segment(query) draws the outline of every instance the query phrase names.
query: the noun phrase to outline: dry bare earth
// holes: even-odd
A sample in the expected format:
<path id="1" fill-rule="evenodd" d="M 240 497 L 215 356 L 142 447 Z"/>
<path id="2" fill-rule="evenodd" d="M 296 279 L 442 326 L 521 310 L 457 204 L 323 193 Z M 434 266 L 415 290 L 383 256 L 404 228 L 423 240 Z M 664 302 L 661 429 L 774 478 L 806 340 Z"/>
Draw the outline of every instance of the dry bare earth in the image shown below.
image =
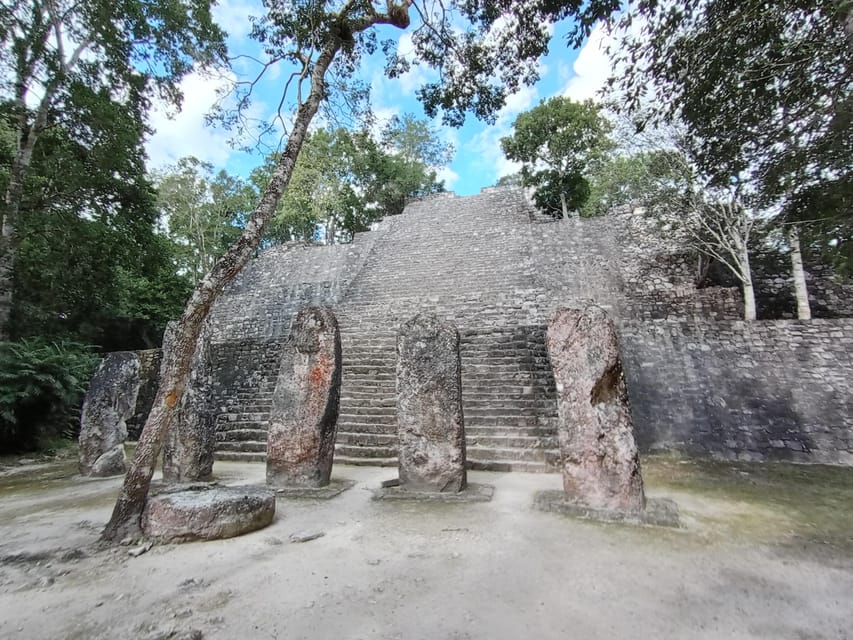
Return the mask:
<path id="1" fill-rule="evenodd" d="M 470 473 L 471 481 L 496 486 L 492 503 L 439 505 L 371 502 L 370 491 L 395 473 L 386 469 L 335 466 L 333 478 L 357 480 L 356 487 L 329 501 L 279 500 L 277 520 L 268 528 L 234 540 L 155 547 L 134 558 L 127 547 L 98 551 L 93 544 L 112 507 L 120 480 L 85 480 L 75 477 L 73 462 L 0 471 L 0 638 L 335 638 L 471 639 L 475 638 L 850 638 L 853 626 L 853 470 L 686 462 L 660 457 L 646 463 L 648 495 L 673 498 L 681 505 L 686 528 L 677 530 L 589 523 L 531 509 L 534 491 L 561 487 L 558 475 Z M 216 474 L 226 484 L 263 481 L 264 466 L 217 462 Z M 289 537 L 323 532 L 323 536 L 300 544 Z"/>

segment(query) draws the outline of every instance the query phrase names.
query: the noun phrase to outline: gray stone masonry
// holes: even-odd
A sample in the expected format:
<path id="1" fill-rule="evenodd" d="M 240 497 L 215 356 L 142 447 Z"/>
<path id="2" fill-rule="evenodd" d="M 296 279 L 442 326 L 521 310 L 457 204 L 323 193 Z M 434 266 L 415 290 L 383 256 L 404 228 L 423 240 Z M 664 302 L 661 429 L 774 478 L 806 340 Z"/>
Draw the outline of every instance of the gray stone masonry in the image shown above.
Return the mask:
<path id="1" fill-rule="evenodd" d="M 849 381 L 846 387 L 837 379 L 853 380 L 849 345 L 834 336 L 848 333 L 846 321 L 808 325 L 808 331 L 780 324 L 775 330 L 776 343 L 757 337 L 773 323 L 758 323 L 748 330 L 740 323 L 740 291 L 732 288 L 695 289 L 692 278 L 693 265 L 678 248 L 650 233 L 644 220 L 627 214 L 575 221 L 548 222 L 531 209 L 520 189 L 489 189 L 468 198 L 444 194 L 410 204 L 402 215 L 390 217 L 349 245 L 325 247 L 287 246 L 265 250 L 242 272 L 213 309 L 211 346 L 218 457 L 264 460 L 270 405 L 282 345 L 296 309 L 309 303 L 332 306 L 340 324 L 343 357 L 342 390 L 335 461 L 396 466 L 397 429 L 394 408 L 395 331 L 402 321 L 424 311 L 456 323 L 461 338 L 462 384 L 469 469 L 552 471 L 557 460 L 555 391 L 544 343 L 545 318 L 558 307 L 604 306 L 620 327 L 629 393 L 636 408 L 634 418 L 640 448 L 674 447 L 732 456 L 849 461 Z M 785 413 L 784 439 L 774 424 L 759 424 L 755 407 L 764 397 L 785 398 L 789 371 L 780 374 L 775 363 L 788 363 L 794 357 L 816 390 L 830 360 L 837 368 L 830 378 L 834 393 L 818 396 L 828 404 L 825 421 L 802 401 Z M 660 336 L 661 327 L 679 326 L 698 350 L 703 339 L 709 354 L 734 355 L 725 345 L 734 341 L 761 365 L 743 367 L 731 362 L 702 366 L 702 355 L 678 338 Z M 662 371 L 673 371 L 673 377 L 659 378 Z M 763 429 L 775 437 L 752 435 Z M 796 339 L 797 355 L 787 354 Z"/>

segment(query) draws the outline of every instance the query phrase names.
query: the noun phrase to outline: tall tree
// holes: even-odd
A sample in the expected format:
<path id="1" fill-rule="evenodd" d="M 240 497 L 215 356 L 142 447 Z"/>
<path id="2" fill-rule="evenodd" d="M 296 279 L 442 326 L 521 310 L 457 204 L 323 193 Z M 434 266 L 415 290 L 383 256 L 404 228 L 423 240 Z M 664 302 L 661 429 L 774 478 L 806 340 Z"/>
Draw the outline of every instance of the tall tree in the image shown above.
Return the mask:
<path id="1" fill-rule="evenodd" d="M 109 349 L 155 347 L 167 320 L 178 313 L 188 292 L 187 281 L 175 276 L 172 244 L 155 234 L 156 213 L 153 190 L 144 175 L 143 128 L 135 117 L 113 102 L 95 100 L 77 114 L 77 122 L 88 129 L 88 144 L 83 144 L 60 122 L 45 131 L 34 151 L 29 174 L 22 196 L 17 228 L 17 251 L 14 305 L 8 328 L 13 339 L 39 335 L 55 339 L 69 338 Z M 12 140 L 0 150 L 0 189 L 7 183 L 15 146 Z"/>
<path id="2" fill-rule="evenodd" d="M 77 120 L 77 115 L 104 103 L 116 103 L 141 122 L 150 99 L 157 93 L 176 103 L 180 100 L 178 81 L 198 62 L 211 61 L 224 53 L 223 34 L 210 18 L 210 0 L 0 0 L 0 67 L 4 81 L 1 90 L 13 105 L 8 121 L 13 132 L 14 147 L 0 215 L 0 332 L 4 331 L 11 305 L 11 285 L 14 261 L 15 229 L 27 178 L 38 141 L 49 126 L 61 121 L 80 143 L 87 144 L 91 132 Z"/>
<path id="3" fill-rule="evenodd" d="M 112 516 L 102 535 L 105 540 L 118 540 L 138 530 L 156 460 L 163 441 L 173 423 L 185 386 L 202 325 L 216 297 L 249 259 L 259 243 L 289 181 L 312 120 L 323 101 L 335 97 L 326 77 L 330 69 L 340 77 L 352 77 L 363 55 L 376 47 L 376 27 L 386 24 L 403 30 L 411 27 L 410 11 L 417 16 L 412 38 L 416 62 L 437 69 L 436 80 L 427 82 L 418 92 L 428 115 L 433 116 L 441 109 L 445 123 L 461 124 L 467 112 L 489 119 L 502 105 L 507 94 L 538 78 L 538 65 L 529 63 L 547 50 L 549 33 L 546 10 L 537 3 L 532 3 L 523 21 L 503 21 L 496 25 L 503 12 L 499 6 L 476 3 L 446 4 L 406 0 L 377 3 L 366 0 L 321 3 L 304 1 L 283 4 L 269 0 L 264 3 L 267 14 L 255 22 L 253 34 L 271 60 L 287 60 L 298 66 L 286 85 L 295 91 L 295 111 L 285 147 L 256 208 L 239 239 L 196 287 L 174 332 L 173 342 L 164 355 L 160 387 Z M 392 76 L 401 73 L 412 66 L 412 60 L 395 55 L 393 44 L 382 47 L 392 54 L 387 69 Z M 460 19 L 468 20 L 469 28 L 459 29 Z"/>
<path id="4" fill-rule="evenodd" d="M 372 222 L 401 212 L 408 199 L 425 195 L 442 189 L 433 167 L 447 164 L 452 149 L 441 142 L 436 131 L 423 121 L 408 116 L 391 122 L 382 135 L 383 143 L 377 142 L 368 132 L 339 129 L 334 131 L 316 130 L 308 136 L 295 168 L 290 184 L 280 203 L 266 236 L 275 243 L 292 240 L 313 241 L 321 227 L 326 244 L 350 240 L 354 233 L 367 230 Z M 265 164 L 252 172 L 252 181 L 260 189 L 265 185 L 275 164 L 276 156 L 271 156 Z"/>
<path id="5" fill-rule="evenodd" d="M 157 200 L 162 222 L 167 229 L 167 234 L 177 246 L 180 256 L 179 270 L 195 283 L 208 272 L 215 262 L 238 236 L 248 214 L 253 209 L 257 194 L 250 185 L 224 171 L 214 172 L 213 166 L 194 157 L 181 158 L 174 166 L 158 172 L 154 177 L 158 195 Z"/>
<path id="6" fill-rule="evenodd" d="M 558 218 L 567 218 L 571 212 L 580 209 L 589 197 L 590 189 L 587 174 L 594 162 L 599 159 L 610 145 L 609 138 L 610 124 L 600 113 L 598 107 L 591 101 L 580 103 L 565 97 L 555 97 L 518 116 L 513 125 L 513 134 L 500 140 L 506 158 L 522 163 L 521 175 L 524 186 L 535 187 L 534 199 L 539 208 Z"/>

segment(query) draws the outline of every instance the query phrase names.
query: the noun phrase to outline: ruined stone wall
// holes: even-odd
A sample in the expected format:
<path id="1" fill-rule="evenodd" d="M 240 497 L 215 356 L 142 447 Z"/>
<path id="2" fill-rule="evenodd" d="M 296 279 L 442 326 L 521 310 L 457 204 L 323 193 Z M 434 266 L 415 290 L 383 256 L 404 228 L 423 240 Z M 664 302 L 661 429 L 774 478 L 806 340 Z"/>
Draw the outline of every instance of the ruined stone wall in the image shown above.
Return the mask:
<path id="1" fill-rule="evenodd" d="M 626 375 L 639 443 L 644 450 L 677 450 L 736 459 L 775 460 L 853 464 L 853 320 L 844 320 L 683 322 L 662 321 L 621 323 L 621 336 Z"/>
<path id="2" fill-rule="evenodd" d="M 543 347 L 542 331 L 551 311 L 561 306 L 582 307 L 591 302 L 606 308 L 621 325 L 626 372 L 641 444 L 646 450 L 664 448 L 726 456 L 852 463 L 850 401 L 852 321 L 762 322 L 746 325 L 741 322 L 741 291 L 736 287 L 695 288 L 693 260 L 647 229 L 644 219 L 625 214 L 592 219 L 546 222 L 536 216 L 520 191 L 487 189 L 480 195 L 460 198 L 448 193 L 410 204 L 403 214 L 386 219 L 377 230 L 357 235 L 353 244 L 327 247 L 288 246 L 264 250 L 226 291 L 213 310 L 211 355 L 220 420 L 239 430 L 263 429 L 273 388 L 280 349 L 295 311 L 308 304 L 329 304 L 336 311 L 343 336 L 344 382 L 361 371 L 349 355 L 394 333 L 402 322 L 419 312 L 431 312 L 457 324 L 463 334 L 483 334 L 476 347 L 484 353 L 500 352 L 503 331 L 529 332 L 529 354 L 538 354 Z M 533 389 L 536 407 L 546 417 L 553 413 L 553 391 L 548 372 Z M 840 289 L 831 304 L 852 305 L 849 295 Z M 359 356 L 371 362 L 383 360 L 378 353 Z M 352 415 L 369 409 L 352 406 Z"/>
<path id="3" fill-rule="evenodd" d="M 600 306 L 616 317 L 627 319 L 736 319 L 742 317 L 742 303 L 739 289 L 732 287 L 713 287 L 696 289 L 693 261 L 671 241 L 660 239 L 642 216 L 623 214 L 588 219 L 556 221 L 531 225 L 531 239 L 535 264 L 535 281 L 550 294 L 546 315 L 559 306 L 581 307 L 592 302 Z"/>
<path id="4" fill-rule="evenodd" d="M 303 306 L 311 304 L 335 304 L 344 294 L 352 281 L 361 269 L 377 238 L 381 237 L 389 223 L 375 231 L 357 234 L 354 244 L 319 246 L 292 243 L 267 249 L 248 264 L 229 286 L 214 306 L 210 319 L 213 342 L 250 339 L 259 340 L 280 340 L 287 336 L 292 315 Z"/>

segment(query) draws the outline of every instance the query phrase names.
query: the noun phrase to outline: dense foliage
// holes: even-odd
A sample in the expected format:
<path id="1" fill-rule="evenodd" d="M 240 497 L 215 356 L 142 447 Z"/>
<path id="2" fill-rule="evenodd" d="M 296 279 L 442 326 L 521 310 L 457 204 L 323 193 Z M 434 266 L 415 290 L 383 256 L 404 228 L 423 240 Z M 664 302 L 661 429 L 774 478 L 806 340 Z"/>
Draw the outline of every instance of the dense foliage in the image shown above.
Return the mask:
<path id="1" fill-rule="evenodd" d="M 40 339 L 32 339 L 14 343 L 0 343 L 0 453 L 32 450 L 58 437 L 75 435 L 78 427 L 80 406 L 86 387 L 98 360 L 90 348 L 71 342 L 51 342 Z"/>

